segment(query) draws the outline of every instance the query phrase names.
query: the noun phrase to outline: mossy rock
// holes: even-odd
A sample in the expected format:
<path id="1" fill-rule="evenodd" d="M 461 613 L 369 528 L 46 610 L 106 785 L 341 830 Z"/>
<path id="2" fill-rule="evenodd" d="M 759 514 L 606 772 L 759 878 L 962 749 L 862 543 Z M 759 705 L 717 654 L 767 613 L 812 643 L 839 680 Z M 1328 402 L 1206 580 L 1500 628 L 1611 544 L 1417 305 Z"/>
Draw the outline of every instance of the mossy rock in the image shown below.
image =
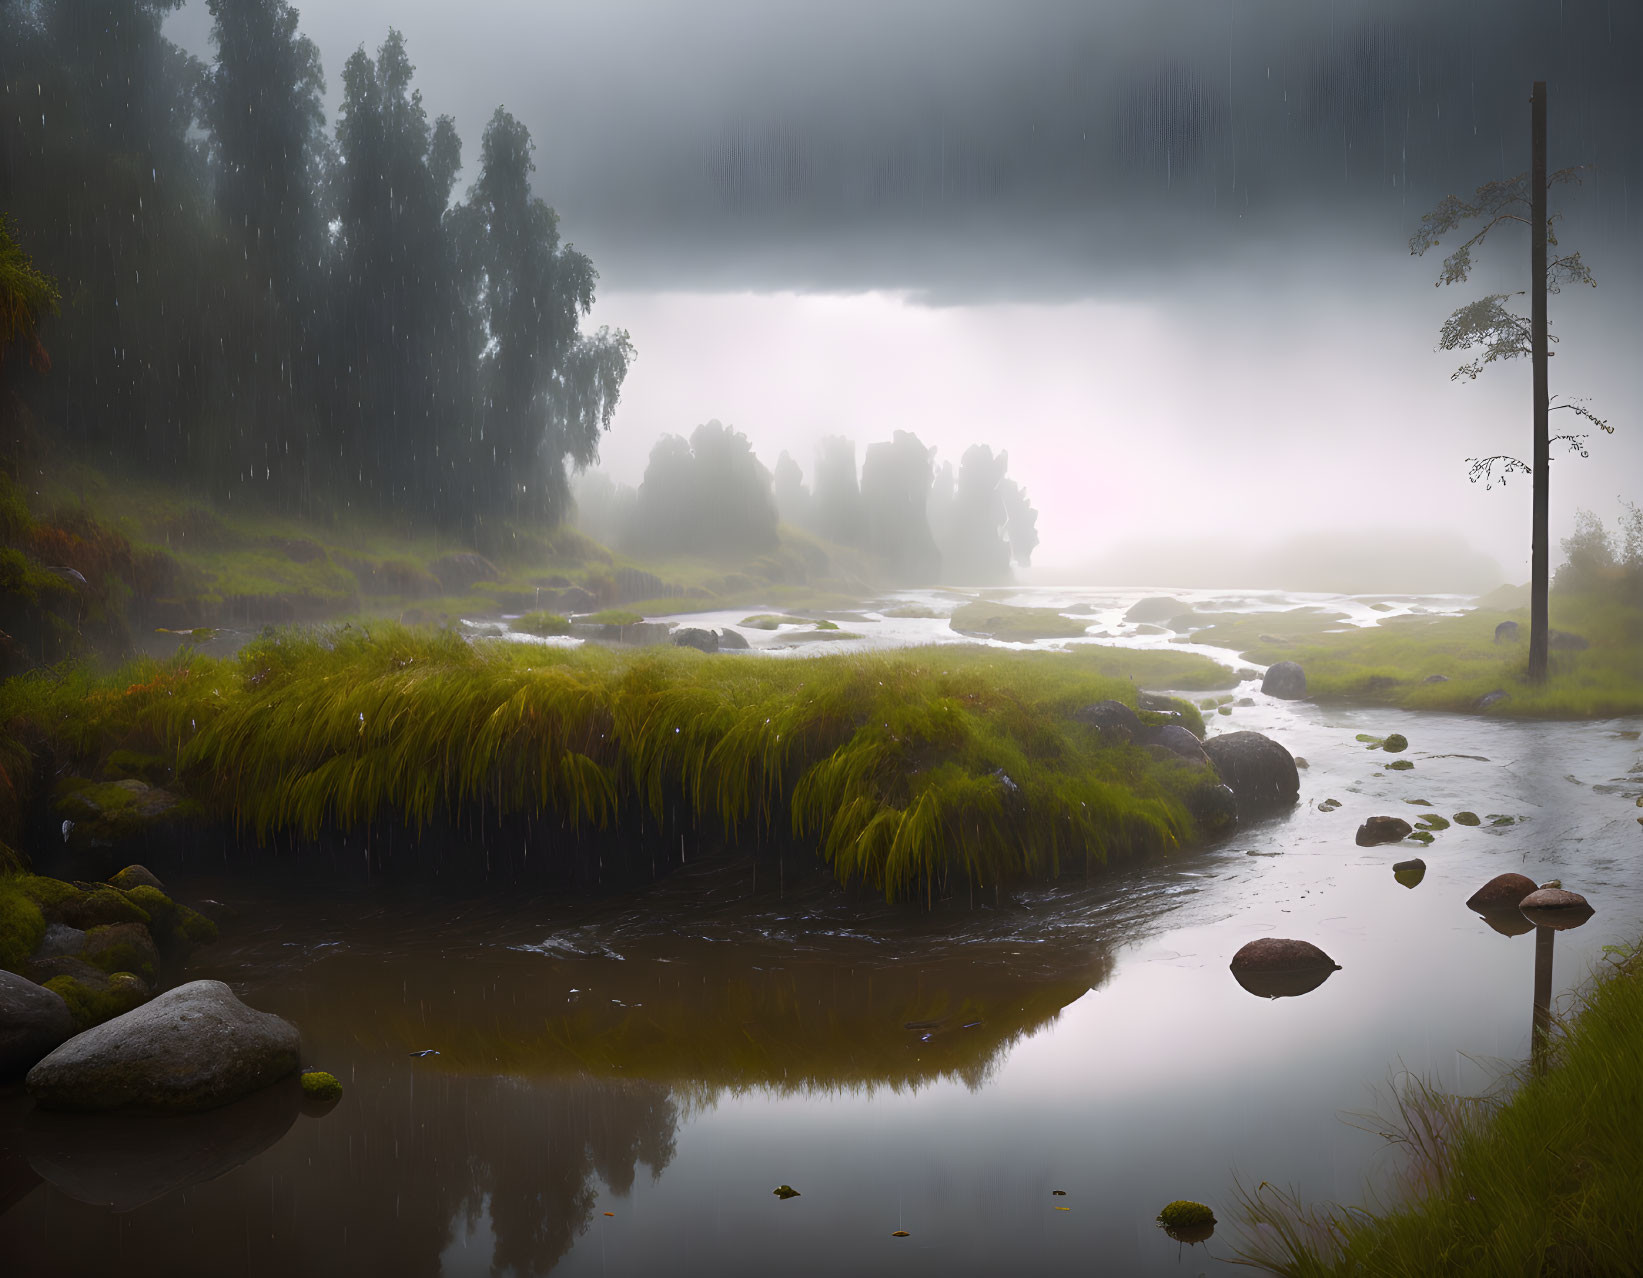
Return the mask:
<path id="1" fill-rule="evenodd" d="M 1407 840 L 1416 842 L 1426 845 L 1430 845 L 1434 840 L 1434 836 L 1430 831 L 1422 829 L 1423 830 L 1416 830 L 1405 836 Z"/>
<path id="2" fill-rule="evenodd" d="M 330 1106 L 340 1099 L 343 1093 L 343 1088 L 340 1082 L 333 1074 L 323 1071 L 311 1070 L 302 1073 L 299 1079 L 305 1101 Z"/>
<path id="3" fill-rule="evenodd" d="M 85 892 L 46 909 L 50 921 L 62 922 L 88 931 L 96 927 L 122 923 L 136 923 L 146 925 L 151 921 L 148 913 L 130 899 L 128 895 L 113 887 L 99 887 L 94 890 Z"/>
<path id="4" fill-rule="evenodd" d="M 1475 827 L 1481 825 L 1481 819 L 1476 813 L 1469 811 L 1462 811 L 1454 814 L 1452 818 L 1455 823 L 1462 826 Z"/>
<path id="5" fill-rule="evenodd" d="M 212 943 L 218 938 L 218 929 L 213 921 L 188 907 L 175 902 L 158 889 L 143 884 L 126 892 L 127 899 L 147 913 L 150 919 L 150 932 L 162 952 L 170 953 Z"/>
<path id="6" fill-rule="evenodd" d="M 128 972 L 111 973 L 101 985 L 89 978 L 62 975 L 48 980 L 44 986 L 64 998 L 79 1033 L 126 1013 L 147 1002 L 152 995 L 148 985 L 136 974 Z"/>
<path id="7" fill-rule="evenodd" d="M 88 929 L 80 957 L 107 973 L 132 972 L 152 981 L 160 955 L 147 928 L 139 923 L 120 923 Z"/>
<path id="8" fill-rule="evenodd" d="M 64 831 L 70 847 L 98 847 L 111 846 L 147 832 L 176 816 L 180 801 L 176 795 L 132 777 L 110 782 L 95 782 L 82 778 L 66 778 L 54 788 L 53 811 L 58 818 L 71 823 Z"/>
<path id="9" fill-rule="evenodd" d="M 1387 770 L 1407 771 L 1413 769 L 1415 765 L 1411 760 L 1405 759 L 1400 759 L 1384 765 Z"/>
<path id="10" fill-rule="evenodd" d="M 172 768 L 166 759 L 160 756 L 122 749 L 111 752 L 106 762 L 105 771 L 116 778 L 134 778 L 153 786 L 162 786 L 171 778 Z"/>
<path id="11" fill-rule="evenodd" d="M 1381 749 L 1388 753 L 1398 753 L 1408 749 L 1408 740 L 1403 734 L 1394 733 L 1387 736 L 1381 743 Z"/>
<path id="12" fill-rule="evenodd" d="M 1436 832 L 1449 828 L 1450 821 L 1434 813 L 1429 813 L 1424 815 L 1415 823 L 1418 828 Z"/>
<path id="13" fill-rule="evenodd" d="M 122 891 L 129 892 L 139 887 L 147 887 L 164 894 L 164 885 L 152 872 L 142 865 L 133 864 L 127 866 L 107 879 L 110 885 Z"/>
<path id="14" fill-rule="evenodd" d="M 46 921 L 39 904 L 20 888 L 16 879 L 0 881 L 0 969 L 19 973 L 45 934 Z"/>
<path id="15" fill-rule="evenodd" d="M 15 887 L 48 912 L 68 902 L 79 900 L 86 895 L 85 891 L 65 881 L 38 875 L 24 874 L 14 880 Z"/>
<path id="16" fill-rule="evenodd" d="M 811 625 L 813 619 L 783 614 L 758 614 L 744 618 L 739 624 L 742 627 L 770 631 L 774 631 L 782 625 Z"/>
<path id="17" fill-rule="evenodd" d="M 1217 1223 L 1212 1211 L 1207 1205 L 1189 1200 L 1177 1200 L 1168 1204 L 1161 1210 L 1156 1219 L 1158 1223 L 1168 1229 L 1187 1229 L 1205 1226 L 1212 1226 Z"/>

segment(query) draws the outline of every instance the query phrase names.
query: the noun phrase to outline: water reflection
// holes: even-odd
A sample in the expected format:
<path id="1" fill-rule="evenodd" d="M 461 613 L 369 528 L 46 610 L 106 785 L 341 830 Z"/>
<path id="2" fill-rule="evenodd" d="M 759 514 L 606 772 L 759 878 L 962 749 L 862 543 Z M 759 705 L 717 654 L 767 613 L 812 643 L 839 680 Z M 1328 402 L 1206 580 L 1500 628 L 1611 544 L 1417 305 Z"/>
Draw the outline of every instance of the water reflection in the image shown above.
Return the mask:
<path id="1" fill-rule="evenodd" d="M 925 956 L 907 944 L 728 945 L 670 935 L 624 939 L 620 952 L 578 953 L 513 938 L 485 945 L 470 935 L 444 952 L 353 944 L 291 946 L 282 930 L 226 959 L 224 976 L 264 971 L 246 998 L 301 1025 L 306 1065 L 335 1071 L 347 1089 L 341 1105 L 324 1117 L 301 1117 L 294 1086 L 185 1122 L 92 1119 L 71 1127 L 39 1114 L 25 1122 L 32 1169 L 47 1181 L 0 1220 L 0 1250 L 30 1273 L 87 1273 L 124 1247 L 169 1248 L 182 1238 L 198 1272 L 332 1272 L 343 1255 L 368 1255 L 370 1272 L 546 1274 L 634 1188 L 642 1172 L 656 1180 L 670 1167 L 683 1117 L 732 1095 L 921 1089 L 944 1079 L 979 1088 L 1008 1049 L 1111 974 L 1111 958 L 1074 937 L 1050 946 L 981 938 Z"/>
<path id="2" fill-rule="evenodd" d="M 23 1124 L 22 1145 L 31 1168 L 39 1177 L 73 1199 L 124 1213 L 189 1186 L 212 1180 L 269 1148 L 290 1130 L 298 1115 L 301 1095 L 295 1076 L 226 1107 L 202 1113 L 174 1115 L 118 1115 L 29 1112 Z"/>

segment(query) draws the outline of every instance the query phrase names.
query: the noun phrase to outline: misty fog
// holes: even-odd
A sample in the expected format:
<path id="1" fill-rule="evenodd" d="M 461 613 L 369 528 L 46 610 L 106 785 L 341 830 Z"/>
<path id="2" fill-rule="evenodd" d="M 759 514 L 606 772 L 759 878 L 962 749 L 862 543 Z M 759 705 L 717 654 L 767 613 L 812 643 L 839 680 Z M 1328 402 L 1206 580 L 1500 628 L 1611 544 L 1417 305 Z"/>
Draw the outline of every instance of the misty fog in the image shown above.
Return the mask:
<path id="1" fill-rule="evenodd" d="M 1583 186 L 1555 193 L 1563 242 L 1579 247 L 1600 285 L 1553 299 L 1553 394 L 1583 395 L 1620 430 L 1593 440 L 1591 460 L 1556 458 L 1552 533 L 1565 536 L 1580 505 L 1612 518 L 1624 476 L 1643 473 L 1643 383 L 1629 351 L 1643 323 L 1643 269 L 1630 190 L 1643 190 L 1643 154 L 1627 130 L 1643 110 L 1632 62 L 1643 38 L 1635 6 L 1504 4 L 1484 10 L 1399 3 L 1022 5 L 491 4 L 460 9 L 360 1 L 302 13 L 331 77 L 355 46 L 374 48 L 389 22 L 404 31 L 430 111 L 453 113 L 471 158 L 479 129 L 499 99 L 529 127 L 539 147 L 537 186 L 601 276 L 593 321 L 626 328 L 639 352 L 600 454 L 614 480 L 637 485 L 654 440 L 717 418 L 744 432 L 767 467 L 785 450 L 808 472 L 821 437 L 844 433 L 864 443 L 906 428 L 953 460 L 976 442 L 1000 447 L 1041 511 L 1038 567 L 1076 576 L 1158 520 L 1157 492 L 1168 491 L 1170 535 L 1274 543 L 1300 532 L 1358 526 L 1462 535 L 1515 581 L 1527 576 L 1527 483 L 1487 491 L 1466 481 L 1467 456 L 1527 448 L 1528 362 L 1496 367 L 1474 384 L 1448 380 L 1459 360 L 1433 350 L 1441 320 L 1471 295 L 1520 287 L 1528 259 L 1524 236 L 1495 235 L 1470 285 L 1435 290 L 1436 257 L 1411 258 L 1406 241 L 1435 199 L 1527 168 L 1529 80 L 1550 81 L 1552 166 L 1594 165 Z M 196 1 L 174 15 L 167 30 L 203 56 L 210 18 Z"/>

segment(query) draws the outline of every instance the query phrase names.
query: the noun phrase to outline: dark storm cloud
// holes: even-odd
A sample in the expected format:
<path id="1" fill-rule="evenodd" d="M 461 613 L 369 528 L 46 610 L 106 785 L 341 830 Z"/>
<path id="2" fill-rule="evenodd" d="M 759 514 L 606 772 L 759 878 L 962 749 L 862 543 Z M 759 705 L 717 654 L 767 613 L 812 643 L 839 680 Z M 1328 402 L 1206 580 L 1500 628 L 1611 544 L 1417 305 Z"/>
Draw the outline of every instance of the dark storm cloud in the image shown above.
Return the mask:
<path id="1" fill-rule="evenodd" d="M 302 15 L 333 77 L 355 44 L 375 45 L 390 22 L 405 30 L 430 110 L 454 113 L 470 147 L 499 99 L 529 124 L 539 144 L 539 185 L 561 214 L 566 234 L 597 261 L 609 288 L 910 289 L 944 301 L 1051 298 L 1156 290 L 1246 249 L 1267 252 L 1322 233 L 1332 246 L 1397 247 L 1438 196 L 1528 168 L 1528 86 L 1537 77 L 1551 82 L 1552 164 L 1597 163 L 1597 174 L 1568 205 L 1578 211 L 1588 259 L 1635 239 L 1634 193 L 1643 198 L 1642 8 L 1629 0 L 1335 0 L 890 1 L 867 4 L 773 4 L 766 0 L 531 5 L 517 0 L 422 9 L 378 0 L 311 0 Z"/>

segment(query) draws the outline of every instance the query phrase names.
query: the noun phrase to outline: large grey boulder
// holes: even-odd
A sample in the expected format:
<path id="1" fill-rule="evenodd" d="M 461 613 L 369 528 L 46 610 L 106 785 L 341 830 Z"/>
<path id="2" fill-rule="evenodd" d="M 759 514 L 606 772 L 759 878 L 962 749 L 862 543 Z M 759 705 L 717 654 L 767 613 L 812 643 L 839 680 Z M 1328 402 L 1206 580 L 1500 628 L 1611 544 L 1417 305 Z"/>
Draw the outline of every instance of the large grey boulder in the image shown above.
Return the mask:
<path id="1" fill-rule="evenodd" d="M 73 1021 L 66 1003 L 58 994 L 9 971 L 0 970 L 0 1080 L 9 1080 L 22 1076 L 37 1062 L 69 1038 L 74 1032 Z"/>
<path id="2" fill-rule="evenodd" d="M 1303 699 L 1306 695 L 1306 677 L 1303 669 L 1298 663 L 1291 661 L 1281 661 L 1269 667 L 1262 681 L 1261 692 L 1282 699 Z"/>
<path id="3" fill-rule="evenodd" d="M 1195 765 L 1208 766 L 1210 761 L 1200 740 L 1187 728 L 1179 724 L 1170 723 L 1156 726 L 1145 730 L 1142 739 L 1144 744 L 1160 746 Z"/>
<path id="4" fill-rule="evenodd" d="M 715 631 L 692 627 L 683 627 L 673 632 L 671 638 L 675 646 L 694 648 L 705 653 L 713 653 L 719 651 L 721 645 L 719 636 Z"/>
<path id="5" fill-rule="evenodd" d="M 142 1110 L 160 1112 L 192 1112 L 215 1108 L 268 1085 L 293 1072 L 299 1063 L 300 1037 L 295 1027 L 280 1017 L 248 1008 L 222 982 L 201 980 L 175 988 L 143 1006 L 74 1037 L 39 1062 L 27 1075 L 27 1090 L 44 1108 L 72 1110 Z"/>
<path id="6" fill-rule="evenodd" d="M 1236 800 L 1240 820 L 1294 804 L 1298 797 L 1299 777 L 1293 756 L 1283 746 L 1260 733 L 1246 730 L 1206 738 L 1203 749 L 1223 782 L 1230 788 Z"/>
<path id="7" fill-rule="evenodd" d="M 715 632 L 718 637 L 720 650 L 749 650 L 751 646 L 746 638 L 737 631 L 728 627 Z"/>

